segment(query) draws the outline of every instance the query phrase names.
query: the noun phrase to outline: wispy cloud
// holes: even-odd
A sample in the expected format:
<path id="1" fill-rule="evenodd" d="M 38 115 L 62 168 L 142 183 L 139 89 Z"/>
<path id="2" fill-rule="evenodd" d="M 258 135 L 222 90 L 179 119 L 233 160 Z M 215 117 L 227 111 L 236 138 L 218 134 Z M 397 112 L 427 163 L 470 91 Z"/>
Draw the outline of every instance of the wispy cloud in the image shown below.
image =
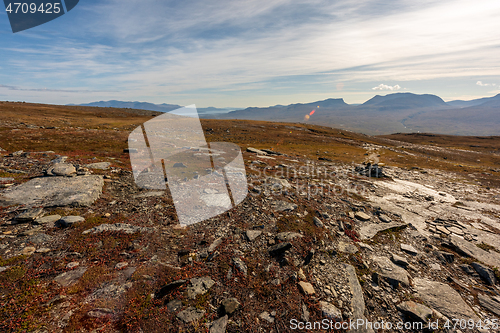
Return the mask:
<path id="1" fill-rule="evenodd" d="M 372 90 L 388 90 L 392 91 L 396 90 L 400 90 L 401 88 L 400 86 L 396 84 L 397 85 L 391 86 L 383 84 L 381 84 L 377 86 L 372 88 Z"/>
<path id="2" fill-rule="evenodd" d="M 478 81 L 477 80 L 476 85 L 484 87 L 495 86 L 497 85 L 494 83 L 483 83 L 482 81 Z"/>

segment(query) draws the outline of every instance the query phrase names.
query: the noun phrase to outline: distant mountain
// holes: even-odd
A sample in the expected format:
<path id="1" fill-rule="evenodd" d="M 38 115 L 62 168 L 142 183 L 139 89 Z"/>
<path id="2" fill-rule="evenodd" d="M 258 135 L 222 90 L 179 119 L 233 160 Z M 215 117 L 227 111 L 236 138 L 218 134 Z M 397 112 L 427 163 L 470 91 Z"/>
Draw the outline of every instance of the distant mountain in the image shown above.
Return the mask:
<path id="1" fill-rule="evenodd" d="M 281 105 L 264 108 L 252 107 L 211 117 L 219 119 L 234 119 L 265 120 L 285 122 L 304 122 L 346 129 L 372 135 L 381 134 L 398 133 L 423 132 L 462 135 L 500 135 L 500 95 L 483 100 L 481 105 L 464 108 L 460 108 L 455 104 L 446 103 L 439 96 L 427 94 L 420 95 L 411 93 L 396 93 L 383 96 L 377 95 L 360 105 L 349 105 L 341 99 L 330 99 L 308 103 L 291 104 L 286 106 Z"/>
<path id="2" fill-rule="evenodd" d="M 456 100 L 447 102 L 448 105 L 461 108 L 482 105 L 486 103 L 492 103 L 489 105 L 495 105 L 500 106 L 500 94 L 495 95 L 497 96 L 477 99 L 467 101 L 461 100 Z"/>
<path id="3" fill-rule="evenodd" d="M 130 102 L 114 100 L 104 101 L 95 102 L 84 104 L 79 104 L 79 106 L 105 107 L 122 108 L 127 108 L 134 109 L 155 111 L 164 112 L 168 112 L 182 107 L 183 106 L 172 104 L 156 104 L 145 102 Z M 199 113 L 226 113 L 236 108 L 222 108 L 208 107 L 206 108 L 197 108 Z"/>

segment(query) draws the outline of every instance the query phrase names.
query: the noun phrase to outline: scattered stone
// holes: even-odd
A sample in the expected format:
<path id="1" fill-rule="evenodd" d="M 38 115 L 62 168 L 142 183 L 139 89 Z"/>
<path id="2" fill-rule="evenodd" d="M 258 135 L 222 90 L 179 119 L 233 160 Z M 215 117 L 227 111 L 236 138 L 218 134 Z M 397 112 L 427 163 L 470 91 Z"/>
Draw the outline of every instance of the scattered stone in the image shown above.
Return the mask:
<path id="1" fill-rule="evenodd" d="M 228 316 L 226 315 L 214 321 L 210 324 L 210 328 L 209 333 L 225 333 L 228 322 Z"/>
<path id="2" fill-rule="evenodd" d="M 465 264 L 459 265 L 459 267 L 466 273 L 470 275 L 475 274 L 475 271 L 472 267 L 472 266 Z"/>
<path id="3" fill-rule="evenodd" d="M 174 163 L 173 166 L 175 168 L 186 168 L 188 167 L 184 164 L 180 162 L 176 162 L 178 163 Z"/>
<path id="4" fill-rule="evenodd" d="M 40 248 L 36 250 L 36 253 L 47 253 L 51 251 L 51 249 L 49 248 Z"/>
<path id="5" fill-rule="evenodd" d="M 162 298 L 172 290 L 179 287 L 180 286 L 187 282 L 187 280 L 180 279 L 167 284 L 168 285 L 163 286 L 160 290 L 155 293 L 155 298 Z"/>
<path id="6" fill-rule="evenodd" d="M 18 204 L 22 204 L 30 207 L 35 206 L 48 207 L 71 206 L 89 206 L 100 196 L 104 182 L 102 176 L 92 175 L 91 176 L 71 177 L 73 178 L 63 177 L 49 177 L 35 178 L 24 183 L 10 188 L 6 191 L 0 194 L 0 206 L 8 206 Z"/>
<path id="7" fill-rule="evenodd" d="M 323 228 L 324 226 L 323 222 L 317 217 L 313 217 L 313 221 L 316 226 L 320 228 Z"/>
<path id="8" fill-rule="evenodd" d="M 404 257 L 396 255 L 397 254 L 392 254 L 391 257 L 392 261 L 397 265 L 405 267 L 405 268 L 409 265 L 408 261 Z"/>
<path id="9" fill-rule="evenodd" d="M 206 293 L 215 283 L 216 282 L 209 277 L 207 276 L 204 277 L 198 278 L 192 278 L 190 281 L 190 285 L 187 289 L 187 296 L 191 299 L 195 299 L 197 295 L 201 295 Z"/>
<path id="10" fill-rule="evenodd" d="M 371 219 L 371 217 L 367 214 L 363 212 L 359 211 L 357 212 L 356 212 L 354 216 L 358 219 L 362 221 L 367 221 Z"/>
<path id="11" fill-rule="evenodd" d="M 80 267 L 80 268 L 70 271 L 61 274 L 54 278 L 54 280 L 62 286 L 64 287 L 68 287 L 72 285 L 78 281 L 83 275 L 86 272 L 87 268 L 85 267 Z"/>
<path id="12" fill-rule="evenodd" d="M 304 281 L 300 281 L 299 284 L 299 289 L 306 295 L 312 295 L 316 292 L 315 291 L 313 287 L 310 283 Z"/>
<path id="13" fill-rule="evenodd" d="M 222 242 L 223 238 L 222 237 L 218 237 L 220 238 L 215 239 L 208 248 L 208 252 L 210 253 L 214 251 Z"/>
<path id="14" fill-rule="evenodd" d="M 93 163 L 85 165 L 86 168 L 90 169 L 107 170 L 111 164 L 110 162 L 100 162 L 96 163 Z"/>
<path id="15" fill-rule="evenodd" d="M 306 322 L 309 321 L 310 317 L 310 313 L 307 307 L 303 302 L 302 304 L 302 312 L 301 317 L 302 321 Z"/>
<path id="16" fill-rule="evenodd" d="M 359 232 L 361 241 L 362 240 L 367 240 L 372 238 L 379 232 L 391 229 L 408 227 L 406 226 L 409 225 L 405 223 L 393 222 L 389 223 L 380 224 L 376 223 L 365 224 L 361 226 Z"/>
<path id="17" fill-rule="evenodd" d="M 353 244 L 340 241 L 339 242 L 337 246 L 337 250 L 342 253 L 344 253 L 355 254 L 357 251 L 358 253 L 358 248 Z"/>
<path id="18" fill-rule="evenodd" d="M 87 314 L 89 317 L 98 318 L 102 318 L 112 316 L 114 315 L 114 311 L 110 309 L 104 308 L 97 308 L 87 312 Z"/>
<path id="19" fill-rule="evenodd" d="M 436 230 L 441 233 L 447 235 L 449 235 L 451 233 L 448 229 L 443 226 L 438 225 L 437 227 L 436 225 Z"/>
<path id="20" fill-rule="evenodd" d="M 398 310 L 404 313 L 413 319 L 425 323 L 432 317 L 433 313 L 431 309 L 424 305 L 416 303 L 412 301 L 405 301 L 396 306 Z"/>
<path id="21" fill-rule="evenodd" d="M 240 304 L 236 298 L 226 298 L 228 299 L 224 299 L 221 303 L 221 308 L 224 314 L 231 315 L 239 308 Z"/>
<path id="22" fill-rule="evenodd" d="M 488 252 L 478 247 L 474 244 L 456 236 L 450 236 L 451 244 L 455 249 L 458 252 L 467 256 L 471 257 L 492 267 L 500 267 L 500 253 L 494 252 L 495 251 Z"/>
<path id="23" fill-rule="evenodd" d="M 239 258 L 238 257 L 234 257 L 232 260 L 233 263 L 236 268 L 245 276 L 247 276 L 247 267 L 245 263 Z"/>
<path id="24" fill-rule="evenodd" d="M 16 222 L 21 223 L 31 222 L 38 218 L 39 216 L 43 214 L 43 208 L 32 208 L 26 210 L 22 213 L 16 216 L 14 219 Z"/>
<path id="25" fill-rule="evenodd" d="M 63 176 L 68 177 L 73 175 L 76 173 L 76 169 L 72 164 L 62 163 L 56 163 L 47 169 L 46 174 L 49 176 Z"/>
<path id="26" fill-rule="evenodd" d="M 254 153 L 258 155 L 264 155 L 264 156 L 268 155 L 267 153 L 261 150 L 255 148 L 249 147 L 245 150 L 248 152 Z"/>
<path id="27" fill-rule="evenodd" d="M 324 301 L 320 301 L 320 306 L 322 313 L 323 317 L 326 317 L 338 322 L 342 321 L 342 315 L 341 311 L 332 304 Z"/>
<path id="28" fill-rule="evenodd" d="M 146 191 L 148 192 L 141 193 L 133 196 L 133 198 L 137 199 L 138 198 L 158 197 L 161 197 L 165 195 L 165 192 L 163 191 Z"/>
<path id="29" fill-rule="evenodd" d="M 348 264 L 344 264 L 349 282 L 349 285 L 352 293 L 352 297 L 350 306 L 353 313 L 351 319 L 354 321 L 361 320 L 365 323 L 367 320 L 364 314 L 365 310 L 365 303 L 362 289 L 356 274 L 356 270 L 353 266 Z M 364 326 L 361 327 L 354 331 L 360 333 L 375 333 L 371 328 L 367 328 Z"/>
<path id="30" fill-rule="evenodd" d="M 301 267 L 298 272 L 298 277 L 299 279 L 304 281 L 307 280 L 307 279 Z"/>
<path id="31" fill-rule="evenodd" d="M 204 316 L 205 312 L 204 310 L 201 310 L 194 307 L 188 307 L 188 308 L 182 311 L 177 314 L 177 317 L 186 323 L 190 323 L 197 320 L 201 319 Z"/>
<path id="32" fill-rule="evenodd" d="M 115 269 L 118 269 L 119 270 L 127 266 L 128 266 L 128 262 L 121 262 L 119 264 L 118 262 L 115 266 Z"/>
<path id="33" fill-rule="evenodd" d="M 167 309 L 172 312 L 174 312 L 182 308 L 183 306 L 183 304 L 181 300 L 175 299 L 167 303 Z"/>
<path id="34" fill-rule="evenodd" d="M 467 320 L 472 319 L 476 321 L 479 319 L 472 309 L 468 306 L 457 292 L 447 284 L 442 283 L 425 279 L 415 278 L 413 282 L 418 295 L 427 305 L 445 315 L 446 317 L 460 320 L 463 319 Z"/>
<path id="35" fill-rule="evenodd" d="M 388 216 L 384 214 L 381 214 L 377 217 L 379 217 L 379 220 L 385 223 L 390 223 L 392 221 Z"/>
<path id="36" fill-rule="evenodd" d="M 36 224 L 40 225 L 54 223 L 62 218 L 61 217 L 60 215 L 50 215 L 48 216 L 40 217 L 33 221 L 34 224 Z"/>
<path id="37" fill-rule="evenodd" d="M 284 211 L 292 211 L 296 209 L 298 205 L 284 201 L 276 201 L 272 204 L 274 209 L 275 210 L 279 212 Z"/>
<path id="38" fill-rule="evenodd" d="M 481 277 L 482 278 L 490 285 L 495 285 L 496 283 L 496 278 L 493 270 L 479 263 L 475 263 L 477 262 L 471 264 L 471 265 Z"/>
<path id="39" fill-rule="evenodd" d="M 128 234 L 132 234 L 138 232 L 142 232 L 149 231 L 149 228 L 134 226 L 129 224 L 121 223 L 116 223 L 114 224 L 103 224 L 84 231 L 83 230 L 82 234 L 94 233 L 98 233 L 107 231 L 116 232 L 123 232 Z"/>
<path id="40" fill-rule="evenodd" d="M 361 248 L 366 249 L 373 252 L 374 250 L 371 246 L 367 244 L 362 242 L 358 242 L 358 244 Z"/>
<path id="41" fill-rule="evenodd" d="M 262 234 L 262 231 L 256 230 L 247 230 L 246 232 L 246 236 L 249 241 L 253 241 Z"/>
<path id="42" fill-rule="evenodd" d="M 400 245 L 401 249 L 402 250 L 413 255 L 417 255 L 418 253 L 418 251 L 411 245 L 401 243 Z"/>
<path id="43" fill-rule="evenodd" d="M 371 258 L 379 267 L 378 273 L 392 285 L 395 287 L 399 287 L 399 284 L 403 284 L 404 286 L 408 286 L 409 284 L 408 274 L 405 269 L 398 266 L 393 263 L 386 257 L 381 257 L 375 256 Z"/>
<path id="44" fill-rule="evenodd" d="M 276 239 L 283 242 L 290 241 L 298 237 L 303 237 L 300 233 L 292 232 L 282 232 L 278 234 L 277 233 Z"/>
<path id="45" fill-rule="evenodd" d="M 266 311 L 262 312 L 259 316 L 259 318 L 260 318 L 264 320 L 265 320 L 270 323 L 274 323 L 274 316 L 272 316 Z"/>
<path id="46" fill-rule="evenodd" d="M 71 269 L 80 265 L 80 263 L 78 262 L 73 262 L 69 263 L 65 266 L 69 269 Z"/>
<path id="47" fill-rule="evenodd" d="M 30 256 L 31 255 L 34 253 L 35 253 L 36 249 L 35 247 L 25 247 L 21 252 L 22 255 Z"/>
<path id="48" fill-rule="evenodd" d="M 74 224 L 77 223 L 85 221 L 85 220 L 83 217 L 79 216 L 64 216 L 66 217 L 62 217 L 60 220 L 56 221 L 56 226 L 63 228 L 70 227 Z"/>
<path id="49" fill-rule="evenodd" d="M 478 300 L 480 305 L 495 314 L 499 316 L 500 316 L 500 302 L 497 301 L 486 295 L 480 294 L 478 294 Z"/>
<path id="50" fill-rule="evenodd" d="M 437 251 L 445 260 L 445 261 L 449 263 L 453 263 L 454 259 L 454 254 L 444 251 Z"/>
<path id="51" fill-rule="evenodd" d="M 452 226 L 453 227 L 448 227 L 447 229 L 452 233 L 456 234 L 457 235 L 463 236 L 465 234 L 462 230 L 462 229 Z"/>
<path id="52" fill-rule="evenodd" d="M 292 244 L 288 242 L 282 242 L 284 243 L 279 243 L 270 247 L 269 250 L 270 254 L 273 256 L 279 255 L 280 254 L 286 251 L 292 247 Z"/>

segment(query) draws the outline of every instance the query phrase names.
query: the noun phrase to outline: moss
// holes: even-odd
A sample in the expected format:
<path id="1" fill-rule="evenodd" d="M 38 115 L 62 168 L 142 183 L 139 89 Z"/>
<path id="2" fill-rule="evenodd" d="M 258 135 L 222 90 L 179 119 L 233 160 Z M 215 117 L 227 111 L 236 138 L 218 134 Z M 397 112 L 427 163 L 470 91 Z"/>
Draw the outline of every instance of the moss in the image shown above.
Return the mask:
<path id="1" fill-rule="evenodd" d="M 479 243 L 481 244 L 476 244 L 476 246 L 488 252 L 490 252 L 490 250 L 492 250 L 498 252 L 499 252 L 495 247 L 490 245 L 483 242 Z"/>

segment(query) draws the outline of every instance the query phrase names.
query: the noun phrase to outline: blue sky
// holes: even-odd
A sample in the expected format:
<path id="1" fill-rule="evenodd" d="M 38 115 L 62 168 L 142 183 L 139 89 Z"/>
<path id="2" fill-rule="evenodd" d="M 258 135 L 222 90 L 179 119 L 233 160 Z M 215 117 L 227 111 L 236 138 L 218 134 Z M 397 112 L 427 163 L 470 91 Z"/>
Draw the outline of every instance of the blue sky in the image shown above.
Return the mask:
<path id="1" fill-rule="evenodd" d="M 198 0 L 175 1 L 153 0 L 81 0 L 78 6 L 64 16 L 40 26 L 13 35 L 5 12 L 0 13 L 0 100 L 10 100 L 59 104 L 80 103 L 112 99 L 186 105 L 229 107 L 260 106 L 314 101 L 329 98 L 344 98 L 347 103 L 361 103 L 375 95 L 396 92 L 433 93 L 446 100 L 470 99 L 500 94 L 500 1 L 496 0 L 397 0 L 393 1 L 365 0 L 350 1 L 344 0 L 256 0 L 252 1 Z"/>

